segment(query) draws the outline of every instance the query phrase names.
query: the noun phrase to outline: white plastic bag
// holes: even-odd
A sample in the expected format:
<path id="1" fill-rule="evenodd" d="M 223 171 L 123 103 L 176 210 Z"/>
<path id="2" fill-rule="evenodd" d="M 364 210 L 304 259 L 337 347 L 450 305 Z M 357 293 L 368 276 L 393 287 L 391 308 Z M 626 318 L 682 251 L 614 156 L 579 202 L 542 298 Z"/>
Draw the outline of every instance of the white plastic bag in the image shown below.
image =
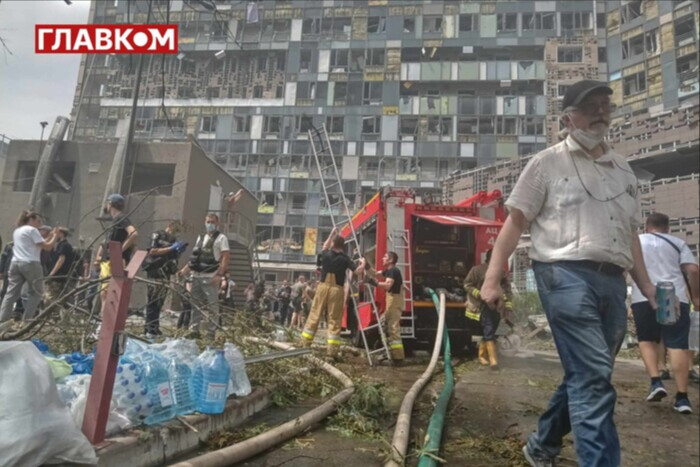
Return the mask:
<path id="1" fill-rule="evenodd" d="M 79 429 L 82 427 L 90 383 L 91 375 L 75 375 L 67 379 L 65 386 L 72 390 L 74 397 L 66 403 L 70 409 L 74 423 Z M 132 425 L 126 416 L 118 412 L 116 402 L 113 397 L 106 428 L 106 436 L 112 436 L 121 432 Z"/>
<path id="2" fill-rule="evenodd" d="M 61 402 L 49 364 L 31 342 L 0 342 L 0 464 L 4 467 L 31 467 L 47 464 L 63 463 L 96 464 L 97 460 L 93 447 L 74 423 L 68 408 Z"/>

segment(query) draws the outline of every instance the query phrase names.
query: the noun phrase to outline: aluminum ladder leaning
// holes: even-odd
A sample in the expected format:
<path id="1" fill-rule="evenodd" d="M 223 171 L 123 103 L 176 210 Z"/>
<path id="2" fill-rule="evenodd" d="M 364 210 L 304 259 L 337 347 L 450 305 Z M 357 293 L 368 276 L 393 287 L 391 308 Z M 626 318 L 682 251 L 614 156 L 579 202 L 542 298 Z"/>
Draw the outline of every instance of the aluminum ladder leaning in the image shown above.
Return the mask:
<path id="1" fill-rule="evenodd" d="M 342 180 L 335 159 L 324 123 L 320 128 L 314 128 L 308 131 L 309 140 L 317 167 L 326 203 L 329 210 L 332 225 L 339 233 L 346 224 L 350 227 L 351 234 L 345 244 L 350 246 L 351 258 L 356 250 L 359 254 L 359 243 L 356 231 L 352 223 L 352 216 L 342 184 Z M 359 289 L 359 283 L 354 283 L 350 280 L 350 295 L 358 326 L 366 352 L 369 365 L 374 366 L 373 355 L 384 353 L 387 359 L 391 358 L 386 336 L 382 326 L 382 322 L 373 293 L 368 293 L 375 323 L 362 329 L 358 307 Z M 380 338 L 381 348 L 370 349 L 366 333 L 371 331 L 376 328 Z M 335 202 L 331 202 L 331 195 L 338 194 L 341 200 Z M 339 207 L 342 214 L 336 217 L 333 211 Z M 327 183 L 326 177 L 332 179 L 331 183 Z"/>

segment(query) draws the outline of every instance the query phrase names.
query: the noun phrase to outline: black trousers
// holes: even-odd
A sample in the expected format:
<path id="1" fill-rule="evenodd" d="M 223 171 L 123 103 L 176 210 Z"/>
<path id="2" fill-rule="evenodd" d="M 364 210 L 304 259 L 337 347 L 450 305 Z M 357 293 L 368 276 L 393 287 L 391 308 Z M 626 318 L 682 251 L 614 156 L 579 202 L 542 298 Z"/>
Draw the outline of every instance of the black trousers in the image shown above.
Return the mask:
<path id="1" fill-rule="evenodd" d="M 160 314 L 166 298 L 168 289 L 165 283 L 161 284 L 148 284 L 147 289 L 147 299 L 145 333 L 158 334 L 160 333 L 159 324 Z M 164 277 L 148 277 L 152 279 L 167 281 L 168 277 L 162 278 Z"/>
<path id="2" fill-rule="evenodd" d="M 280 321 L 282 325 L 285 325 L 290 314 L 290 303 L 288 303 L 280 302 Z"/>
<path id="3" fill-rule="evenodd" d="M 482 306 L 480 312 L 480 323 L 482 327 L 483 337 L 484 341 L 496 340 L 496 331 L 500 323 L 501 317 L 499 312 L 486 306 Z"/>

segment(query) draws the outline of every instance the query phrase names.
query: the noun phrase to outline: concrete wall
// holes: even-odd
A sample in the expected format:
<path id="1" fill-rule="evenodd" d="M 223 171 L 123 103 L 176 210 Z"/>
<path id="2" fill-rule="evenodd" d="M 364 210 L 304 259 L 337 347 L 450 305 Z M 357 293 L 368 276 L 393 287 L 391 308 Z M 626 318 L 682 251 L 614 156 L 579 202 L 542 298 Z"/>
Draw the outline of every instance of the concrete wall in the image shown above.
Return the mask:
<path id="1" fill-rule="evenodd" d="M 139 247 L 147 247 L 151 231 L 162 229 L 170 218 L 180 219 L 186 227 L 182 239 L 192 242 L 203 229 L 203 220 L 209 207 L 210 185 L 217 184 L 221 185 L 223 194 L 238 190 L 243 185 L 207 157 L 193 143 L 178 143 L 136 143 L 135 148 L 135 159 L 125 166 L 124 188 L 133 187 L 131 176 L 134 164 L 176 164 L 171 195 L 135 193 L 127 197 L 127 211 L 135 210 L 129 217 L 139 229 Z M 73 230 L 72 244 L 77 247 L 87 248 L 102 232 L 103 228 L 97 220 L 107 178 L 117 143 L 75 142 L 63 142 L 56 160 L 58 163 L 75 162 L 75 169 L 69 193 L 64 191 L 49 193 L 48 201 L 41 211 L 50 225 L 64 225 Z M 12 141 L 7 159 L 5 178 L 10 181 L 0 185 L 0 198 L 2 205 L 0 212 L 0 234 L 4 238 L 10 238 L 18 212 L 25 208 L 29 198 L 29 192 L 16 190 L 12 181 L 16 179 L 18 166 L 22 162 L 39 160 L 39 141 Z M 257 214 L 257 199 L 247 190 L 242 200 L 235 210 L 255 225 Z"/>

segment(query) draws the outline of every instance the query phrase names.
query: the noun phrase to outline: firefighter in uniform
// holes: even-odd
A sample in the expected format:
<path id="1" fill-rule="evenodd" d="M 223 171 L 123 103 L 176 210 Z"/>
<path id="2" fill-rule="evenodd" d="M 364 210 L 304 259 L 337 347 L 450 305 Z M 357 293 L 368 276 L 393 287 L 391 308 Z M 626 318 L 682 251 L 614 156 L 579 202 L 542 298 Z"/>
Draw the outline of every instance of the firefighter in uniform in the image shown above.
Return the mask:
<path id="1" fill-rule="evenodd" d="M 400 364 L 404 359 L 404 349 L 400 331 L 400 322 L 404 307 L 403 279 L 400 270 L 396 266 L 398 259 L 398 255 L 392 251 L 388 251 L 382 258 L 384 270 L 369 272 L 376 277 L 368 280 L 368 283 L 376 287 L 383 289 L 386 293 L 386 304 L 384 316 L 386 317 L 391 360 L 395 364 Z M 376 278 L 384 278 L 384 282 L 378 282 Z"/>
<path id="2" fill-rule="evenodd" d="M 172 276 L 177 270 L 177 261 L 186 244 L 182 242 L 178 242 L 175 236 L 176 225 L 175 221 L 170 221 L 164 230 L 155 231 L 151 236 L 151 243 L 148 251 L 149 255 L 143 266 L 148 278 L 158 282 L 158 284 L 147 284 L 147 299 L 145 333 L 148 338 L 153 338 L 162 334 L 159 327 L 160 314 L 167 295 L 167 284 Z"/>
<path id="3" fill-rule="evenodd" d="M 321 270 L 321 278 L 312 302 L 310 313 L 301 336 L 300 346 L 309 348 L 317 329 L 322 312 L 327 311 L 328 328 L 327 333 L 327 352 L 330 357 L 337 356 L 340 344 L 341 323 L 342 319 L 345 276 L 348 269 L 360 275 L 364 271 L 365 263 L 364 259 L 360 259 L 358 267 L 344 252 L 345 243 L 343 237 L 336 235 L 338 231 L 334 228 L 324 243 L 320 254 Z"/>
<path id="4" fill-rule="evenodd" d="M 464 283 L 464 287 L 467 293 L 467 300 L 465 316 L 470 319 L 480 322 L 483 332 L 483 337 L 479 346 L 479 361 L 482 366 L 490 365 L 491 369 L 498 370 L 498 359 L 495 334 L 501 319 L 501 314 L 507 319 L 512 311 L 512 293 L 509 280 L 502 269 L 501 286 L 505 293 L 506 298 L 501 309 L 495 310 L 489 307 L 481 300 L 480 293 L 491 256 L 492 250 L 486 252 L 486 263 L 473 267 L 469 272 Z"/>

